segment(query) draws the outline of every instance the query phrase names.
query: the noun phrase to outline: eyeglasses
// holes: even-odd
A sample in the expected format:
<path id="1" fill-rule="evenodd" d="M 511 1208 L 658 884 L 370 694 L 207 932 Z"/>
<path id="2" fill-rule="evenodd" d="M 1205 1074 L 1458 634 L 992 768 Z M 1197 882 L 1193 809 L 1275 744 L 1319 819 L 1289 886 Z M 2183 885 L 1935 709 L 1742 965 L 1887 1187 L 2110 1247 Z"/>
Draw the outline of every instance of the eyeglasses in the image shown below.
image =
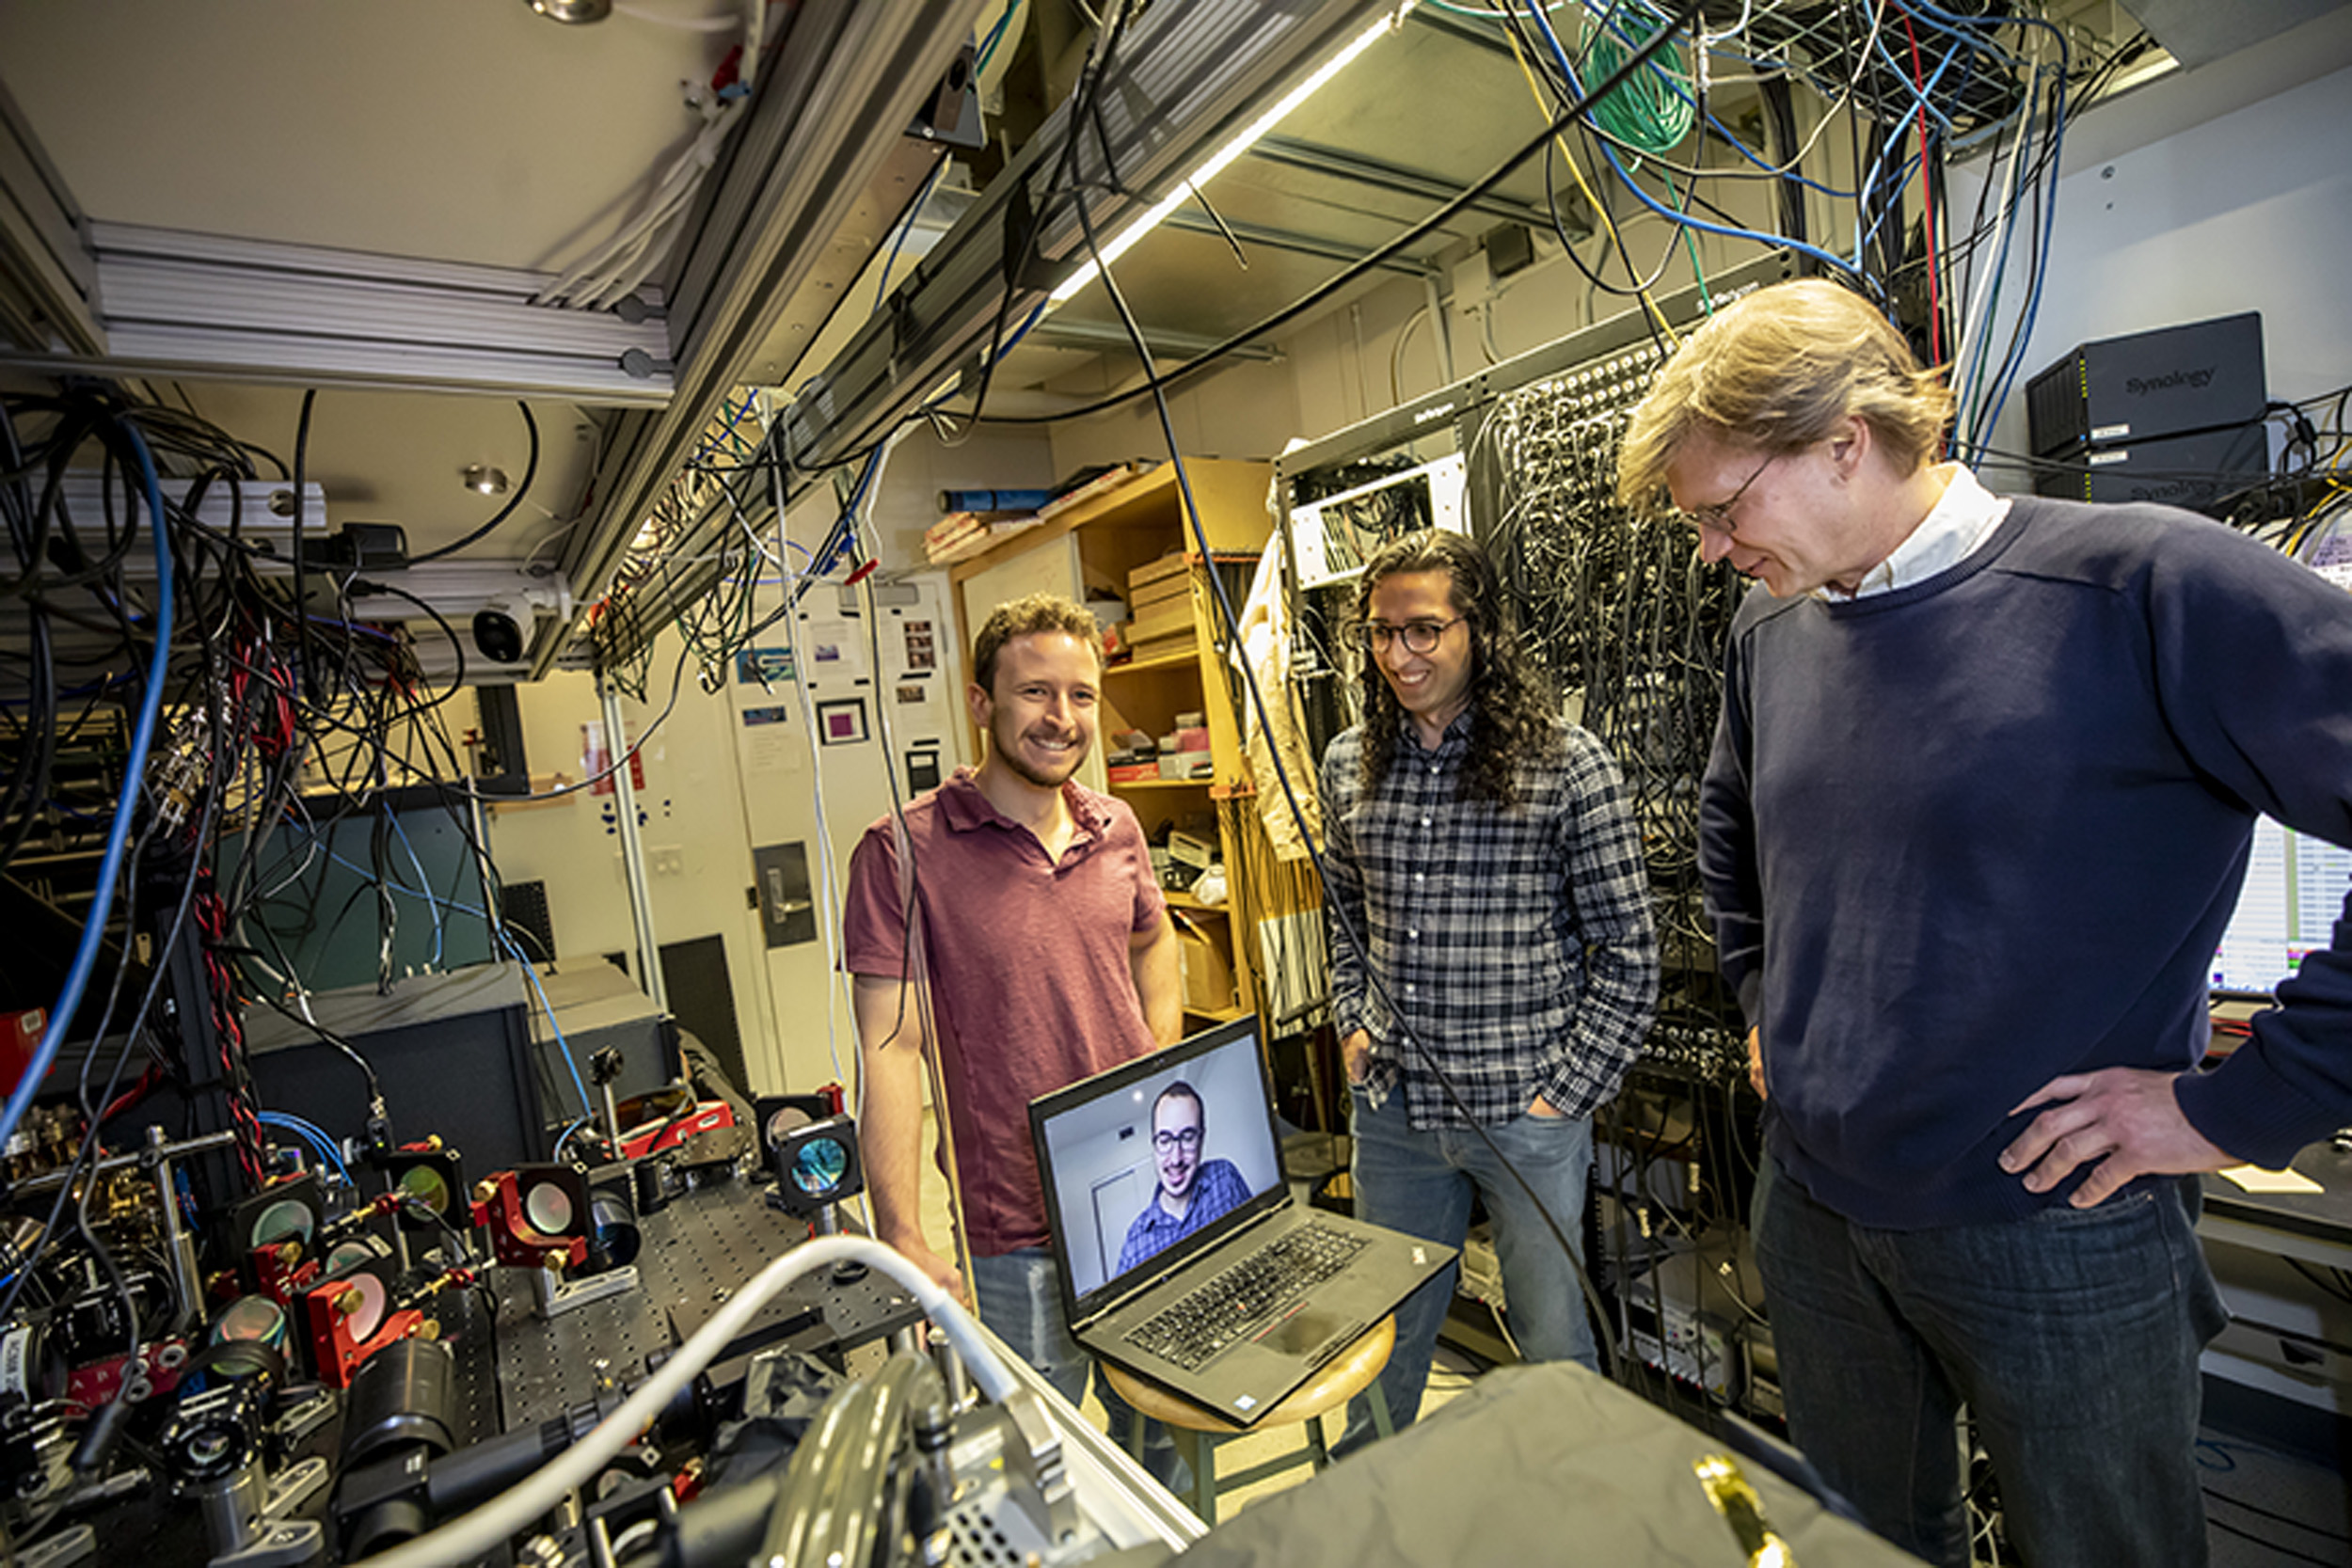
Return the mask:
<path id="1" fill-rule="evenodd" d="M 1729 498 L 1722 502 L 1683 511 L 1679 514 L 1689 525 L 1698 530 L 1727 535 L 1735 532 L 1737 524 L 1731 514 L 1747 490 L 1765 470 L 1784 453 L 1775 452 L 1767 456 Z"/>
<path id="2" fill-rule="evenodd" d="M 1399 626 L 1378 622 L 1363 622 L 1357 629 L 1362 646 L 1375 655 L 1386 648 L 1393 639 L 1401 639 L 1407 651 L 1416 655 L 1426 655 L 1436 651 L 1448 629 L 1468 618 L 1461 615 L 1443 622 L 1417 621 Z"/>
<path id="3" fill-rule="evenodd" d="M 1180 1146 L 1188 1151 L 1199 1148 L 1201 1139 L 1201 1129 L 1194 1127 L 1173 1132 L 1156 1132 L 1153 1136 L 1154 1148 L 1161 1152 L 1170 1152 Z"/>

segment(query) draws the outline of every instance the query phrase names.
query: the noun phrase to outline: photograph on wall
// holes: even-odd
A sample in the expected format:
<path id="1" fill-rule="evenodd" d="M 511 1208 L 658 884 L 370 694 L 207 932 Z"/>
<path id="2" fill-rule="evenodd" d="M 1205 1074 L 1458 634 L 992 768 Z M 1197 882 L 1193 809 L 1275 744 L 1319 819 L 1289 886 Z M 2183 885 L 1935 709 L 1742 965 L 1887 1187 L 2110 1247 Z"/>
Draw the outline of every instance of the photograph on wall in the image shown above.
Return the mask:
<path id="1" fill-rule="evenodd" d="M 927 700 L 927 687 L 920 682 L 900 683 L 897 688 L 897 701 L 902 705 L 919 705 Z"/>
<path id="2" fill-rule="evenodd" d="M 738 684 L 769 687 L 781 683 L 790 683 L 794 678 L 793 651 L 787 646 L 763 646 L 741 649 L 737 656 L 736 676 Z"/>
<path id="3" fill-rule="evenodd" d="M 866 705 L 862 699 L 850 698 L 820 703 L 817 705 L 817 722 L 821 742 L 828 746 L 862 742 L 867 738 Z"/>
<path id="4" fill-rule="evenodd" d="M 937 668 L 936 643 L 932 622 L 928 619 L 905 621 L 903 627 L 905 649 L 905 667 L 910 672 L 927 672 Z"/>
<path id="5" fill-rule="evenodd" d="M 863 630 L 853 618 L 803 614 L 803 634 L 799 641 L 804 652 L 811 680 L 836 688 L 866 675 L 867 660 Z"/>

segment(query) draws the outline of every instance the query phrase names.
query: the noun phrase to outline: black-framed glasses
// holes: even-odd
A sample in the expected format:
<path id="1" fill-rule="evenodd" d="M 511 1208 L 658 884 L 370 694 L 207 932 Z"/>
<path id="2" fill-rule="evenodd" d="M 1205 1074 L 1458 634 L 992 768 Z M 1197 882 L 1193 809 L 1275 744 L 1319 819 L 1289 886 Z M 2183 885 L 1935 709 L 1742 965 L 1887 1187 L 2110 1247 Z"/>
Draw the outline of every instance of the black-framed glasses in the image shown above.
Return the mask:
<path id="1" fill-rule="evenodd" d="M 1457 616 L 1446 621 L 1414 621 L 1400 626 L 1371 621 L 1361 623 L 1358 628 L 1358 635 L 1366 651 L 1376 654 L 1388 647 L 1392 639 L 1401 639 L 1407 651 L 1416 655 L 1428 655 L 1438 648 L 1447 629 L 1466 620 L 1467 616 Z"/>
<path id="2" fill-rule="evenodd" d="M 1197 1149 L 1200 1145 L 1202 1132 L 1200 1128 L 1193 1127 L 1171 1132 L 1166 1131 L 1156 1132 L 1153 1136 L 1154 1147 L 1161 1152 L 1169 1152 L 1180 1146 L 1187 1150 Z"/>
<path id="3" fill-rule="evenodd" d="M 1768 455 L 1727 499 L 1721 502 L 1682 511 L 1679 515 L 1691 526 L 1701 531 L 1728 535 L 1737 531 L 1732 513 L 1748 489 L 1783 453 L 1774 452 Z"/>

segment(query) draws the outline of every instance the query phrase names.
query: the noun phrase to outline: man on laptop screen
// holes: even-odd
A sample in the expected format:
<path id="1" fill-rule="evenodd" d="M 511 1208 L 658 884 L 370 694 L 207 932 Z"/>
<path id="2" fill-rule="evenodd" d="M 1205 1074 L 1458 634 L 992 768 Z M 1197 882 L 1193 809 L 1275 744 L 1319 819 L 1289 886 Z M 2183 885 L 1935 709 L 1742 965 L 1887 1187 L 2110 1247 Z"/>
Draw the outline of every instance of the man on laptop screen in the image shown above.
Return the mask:
<path id="1" fill-rule="evenodd" d="M 1116 1266 L 1120 1275 L 1248 1200 L 1251 1191 L 1230 1160 L 1201 1158 L 1205 1141 L 1205 1110 L 1200 1095 L 1188 1083 L 1179 1080 L 1161 1091 L 1154 1103 L 1152 1147 L 1160 1184 L 1129 1228 Z"/>

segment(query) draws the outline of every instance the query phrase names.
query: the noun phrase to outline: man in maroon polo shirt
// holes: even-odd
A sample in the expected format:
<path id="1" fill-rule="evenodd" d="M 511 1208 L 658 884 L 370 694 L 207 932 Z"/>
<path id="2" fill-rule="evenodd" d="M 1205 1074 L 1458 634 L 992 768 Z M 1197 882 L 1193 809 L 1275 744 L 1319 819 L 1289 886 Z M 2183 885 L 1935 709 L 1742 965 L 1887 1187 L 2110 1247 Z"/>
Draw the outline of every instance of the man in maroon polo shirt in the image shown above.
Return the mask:
<path id="1" fill-rule="evenodd" d="M 852 857 L 845 904 L 843 966 L 852 974 L 862 1068 L 861 1144 L 879 1236 L 961 1295 L 965 1281 L 924 1239 L 918 1201 L 923 1047 L 928 1012 L 946 1097 L 942 1166 L 952 1149 L 979 1317 L 1076 1405 L 1093 1362 L 1071 1337 L 1048 1244 L 1048 1224 L 1025 1110 L 1030 1100 L 1175 1041 L 1183 1027 L 1177 943 L 1139 825 L 1129 807 L 1072 779 L 1098 735 L 1100 629 L 1089 610 L 1057 595 L 1036 594 L 998 607 L 977 637 L 967 707 L 988 738 L 984 760 L 913 802 L 900 824 L 887 816 L 868 829 Z M 1180 1490 L 1171 1446 L 1157 1433 L 1146 1462 Z M 1123 1438 L 1132 1412 L 1098 1379 L 1114 1436 Z"/>

